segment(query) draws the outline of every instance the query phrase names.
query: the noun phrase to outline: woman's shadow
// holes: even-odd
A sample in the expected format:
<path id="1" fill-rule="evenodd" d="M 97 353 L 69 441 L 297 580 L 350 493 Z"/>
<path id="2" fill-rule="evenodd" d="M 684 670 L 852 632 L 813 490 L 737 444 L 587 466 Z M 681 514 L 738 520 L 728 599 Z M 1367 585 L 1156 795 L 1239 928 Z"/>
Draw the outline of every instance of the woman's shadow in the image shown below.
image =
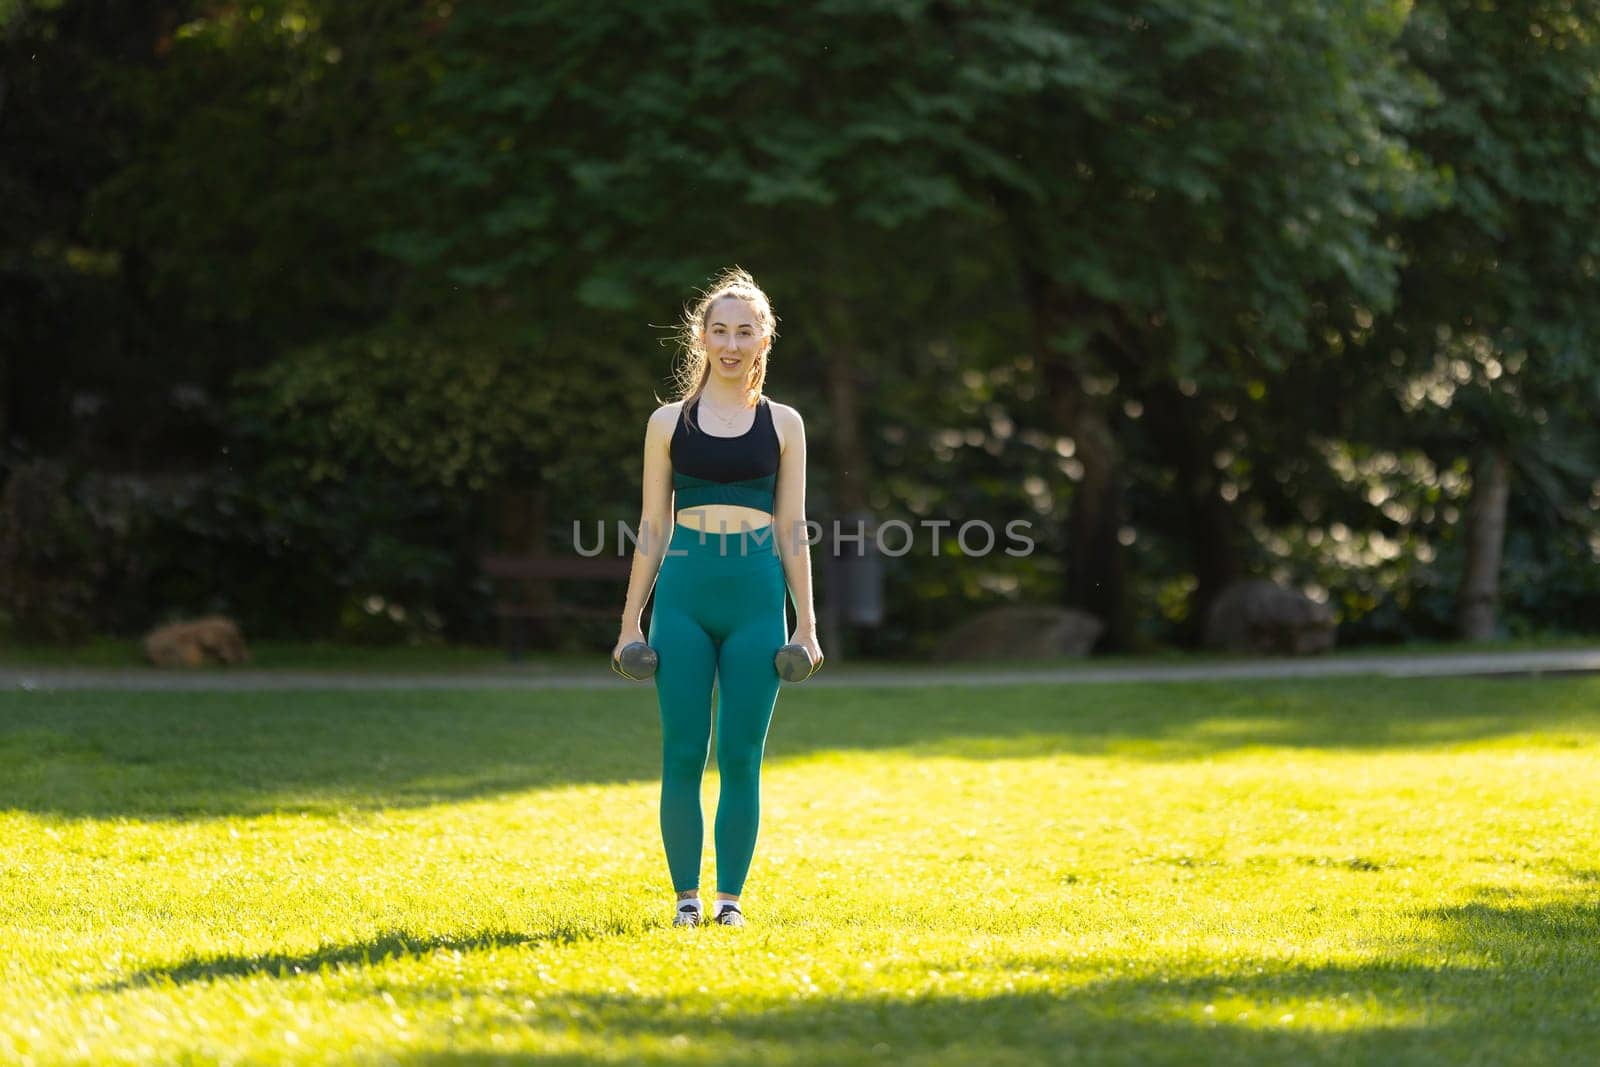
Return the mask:
<path id="1" fill-rule="evenodd" d="M 96 992 L 116 992 L 148 985 L 181 985 L 230 978 L 273 977 L 286 979 L 344 968 L 367 967 L 393 959 L 412 958 L 423 959 L 438 951 L 469 953 L 539 943 L 564 943 L 595 935 L 595 931 L 582 932 L 575 927 L 556 927 L 536 932 L 489 930 L 468 934 L 440 934 L 421 937 L 398 930 L 385 931 L 363 941 L 325 945 L 304 953 L 271 952 L 253 955 L 227 955 L 192 958 L 169 964 L 147 967 L 118 980 L 95 987 Z"/>

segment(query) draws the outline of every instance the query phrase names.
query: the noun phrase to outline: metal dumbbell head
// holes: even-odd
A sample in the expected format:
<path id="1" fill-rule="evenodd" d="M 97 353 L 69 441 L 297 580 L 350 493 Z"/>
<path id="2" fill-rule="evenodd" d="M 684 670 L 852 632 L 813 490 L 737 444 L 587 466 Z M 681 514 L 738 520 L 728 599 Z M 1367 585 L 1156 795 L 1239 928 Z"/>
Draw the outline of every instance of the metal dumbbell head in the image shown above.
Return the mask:
<path id="1" fill-rule="evenodd" d="M 659 657 L 656 651 L 643 642 L 629 642 L 612 658 L 611 665 L 614 672 L 630 680 L 644 680 L 652 677 L 658 667 Z"/>
<path id="2" fill-rule="evenodd" d="M 822 659 L 814 664 L 806 647 L 799 644 L 786 644 L 775 653 L 774 666 L 780 678 L 787 682 L 800 682 L 806 680 L 822 666 Z"/>

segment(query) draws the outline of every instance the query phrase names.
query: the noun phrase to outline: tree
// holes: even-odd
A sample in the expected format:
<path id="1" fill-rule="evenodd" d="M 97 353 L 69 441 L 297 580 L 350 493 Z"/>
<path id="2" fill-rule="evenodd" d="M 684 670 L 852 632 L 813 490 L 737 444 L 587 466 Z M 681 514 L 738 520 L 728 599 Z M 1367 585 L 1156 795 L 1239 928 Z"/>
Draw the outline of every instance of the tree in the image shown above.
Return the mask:
<path id="1" fill-rule="evenodd" d="M 374 247 L 376 235 L 395 222 L 394 172 L 406 120 L 428 78 L 423 56 L 431 15 L 410 0 L 366 0 L 340 4 L 276 0 L 242 6 L 183 2 L 134 5 L 67 0 L 53 4 L 27 3 L 6 29 L 8 91 L 2 105 L 8 148 L 0 165 L 0 187 L 8 204 L 0 245 L 8 251 L 0 281 L 20 319 L 0 323 L 14 343 L 3 350 L 31 353 L 0 375 L 0 398 L 11 402 L 0 420 L 42 449 L 74 449 L 96 465 L 159 468 L 214 453 L 224 435 L 222 404 L 236 370 L 263 364 L 288 347 L 326 339 L 382 321 L 391 312 L 398 271 Z"/>
<path id="2" fill-rule="evenodd" d="M 1529 0 L 1488 5 L 1455 0 L 1419 2 L 1402 39 L 1406 55 L 1438 88 L 1414 135 L 1415 144 L 1451 178 L 1449 202 L 1403 227 L 1406 262 L 1397 314 L 1387 326 L 1399 361 L 1396 390 L 1412 418 L 1412 433 L 1436 450 L 1471 455 L 1474 494 L 1467 512 L 1457 614 L 1461 637 L 1480 640 L 1495 636 L 1498 583 L 1510 493 L 1517 479 L 1538 487 L 1557 516 L 1575 510 L 1600 466 L 1572 455 L 1550 434 L 1555 425 L 1591 420 L 1600 400 L 1600 110 L 1595 107 L 1595 72 L 1600 69 L 1600 4 Z"/>
<path id="3" fill-rule="evenodd" d="M 926 285 L 908 284 L 927 220 L 960 205 L 960 187 L 942 172 L 953 131 L 944 72 L 922 52 L 931 31 L 922 5 L 838 3 L 811 8 L 756 2 L 717 13 L 706 3 L 677 2 L 636 10 L 554 2 L 526 10 L 468 7 L 455 14 L 441 52 L 445 74 L 428 110 L 411 171 L 434 192 L 431 209 L 388 246 L 449 297 L 492 306 L 510 322 L 538 315 L 552 326 L 554 345 L 583 343 L 597 367 L 624 358 L 640 323 L 669 310 L 715 269 L 735 260 L 750 268 L 796 316 L 774 356 L 816 365 L 813 431 L 826 436 L 832 476 L 818 480 L 833 515 L 866 509 L 872 478 L 862 425 L 868 389 L 901 335 L 918 329 Z M 636 460 L 635 424 L 622 418 L 604 445 Z M 899 39 L 905 47 L 886 56 L 885 39 Z"/>
<path id="4" fill-rule="evenodd" d="M 1054 397 L 1057 428 L 1075 438 L 1085 473 L 1073 496 L 1066 599 L 1109 619 L 1111 644 L 1125 645 L 1129 636 L 1121 545 L 1126 430 L 1147 413 L 1160 417 L 1151 439 L 1179 476 L 1197 585 L 1194 616 L 1239 568 L 1239 527 L 1210 462 L 1226 431 L 1215 416 L 1256 384 L 1293 374 L 1292 356 L 1305 350 L 1313 306 L 1331 285 L 1350 303 L 1383 307 L 1392 293 L 1397 255 L 1384 243 L 1383 215 L 1408 199 L 1418 171 L 1398 133 L 1404 113 L 1384 113 L 1402 83 L 1389 47 L 1403 20 L 1403 5 L 1215 2 L 1145 3 L 1130 15 L 1122 6 L 1085 3 L 1067 9 L 1017 3 L 990 7 L 958 32 L 959 80 L 978 89 L 983 104 L 971 124 L 986 152 L 966 160 L 969 178 L 995 197 L 1009 222 L 1034 327 L 1037 371 Z"/>

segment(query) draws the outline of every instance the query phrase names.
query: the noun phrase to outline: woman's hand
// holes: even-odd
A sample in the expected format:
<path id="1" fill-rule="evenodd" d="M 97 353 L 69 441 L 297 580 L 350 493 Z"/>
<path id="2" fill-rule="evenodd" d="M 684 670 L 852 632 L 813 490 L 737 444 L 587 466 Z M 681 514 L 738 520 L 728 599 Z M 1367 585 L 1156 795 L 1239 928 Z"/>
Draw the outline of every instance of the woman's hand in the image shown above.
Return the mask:
<path id="1" fill-rule="evenodd" d="M 612 653 L 612 661 L 616 660 L 620 654 L 622 648 L 631 643 L 647 643 L 644 634 L 639 626 L 635 625 L 630 627 L 626 625 L 622 628 Z"/>
<path id="2" fill-rule="evenodd" d="M 821 650 L 816 630 L 814 628 L 808 629 L 801 629 L 797 628 L 789 639 L 789 643 L 800 645 L 805 648 L 813 664 L 813 670 L 820 669 L 825 658 Z"/>

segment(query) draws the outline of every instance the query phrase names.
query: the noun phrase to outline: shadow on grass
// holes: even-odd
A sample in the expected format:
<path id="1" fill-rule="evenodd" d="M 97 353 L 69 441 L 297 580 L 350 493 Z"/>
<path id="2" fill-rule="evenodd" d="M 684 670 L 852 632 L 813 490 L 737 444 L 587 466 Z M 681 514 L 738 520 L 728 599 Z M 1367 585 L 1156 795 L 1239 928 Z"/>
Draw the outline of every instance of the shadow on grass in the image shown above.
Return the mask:
<path id="1" fill-rule="evenodd" d="M 503 1007 L 478 1027 L 450 1030 L 451 1048 L 390 1051 L 402 1063 L 448 1065 L 591 1062 L 589 1057 L 482 1048 L 504 1030 L 504 1010 L 551 1045 L 591 1040 L 610 1052 L 655 1062 L 836 1064 L 935 1057 L 941 1062 L 1312 1063 L 1584 1063 L 1600 1022 L 1600 906 L 1577 877 L 1579 888 L 1528 904 L 1507 890 L 1485 889 L 1472 902 L 1424 910 L 1419 937 L 1372 950 L 1391 956 L 1307 965 L 1280 958 L 1228 959 L 1225 967 L 1203 972 L 1193 963 L 1115 954 L 1065 957 L 1023 953 L 995 959 L 905 959 L 894 969 L 953 980 L 951 992 L 774 998 L 731 1010 L 715 980 L 726 960 L 714 937 L 759 938 L 759 928 L 738 932 L 684 931 L 705 943 L 706 988 L 674 995 L 564 992 L 515 969 L 493 983 L 461 986 L 451 966 L 440 965 L 438 979 L 383 987 L 423 1023 L 444 1001 L 478 997 Z M 392 931 L 359 943 L 325 946 L 310 952 L 192 959 L 135 973 L 101 991 L 256 977 L 290 982 L 325 968 L 365 967 L 395 958 L 425 959 L 440 949 L 467 953 L 593 936 L 595 932 L 556 928 L 527 934 L 504 930 L 418 938 Z M 962 994 L 959 979 L 976 971 L 988 972 L 985 988 L 1007 980 L 1023 985 L 1053 978 L 1052 989 Z"/>
<path id="2" fill-rule="evenodd" d="M 1067 989 L 982 996 L 811 998 L 733 1015 L 711 995 L 701 999 L 567 995 L 543 1004 L 533 1024 L 545 1023 L 558 1038 L 573 1021 L 618 1049 L 646 1041 L 662 1062 L 779 1063 L 842 1063 L 939 1057 L 940 1062 L 1305 1063 L 1573 1063 L 1591 1058 L 1600 1021 L 1600 906 L 1577 898 L 1522 906 L 1488 893 L 1483 900 L 1421 913 L 1433 935 L 1396 958 L 1305 966 L 1278 959 L 1236 962 L 1214 973 L 1187 973 L 1151 960 L 1019 957 L 989 966 L 1015 974 L 1066 972 Z M 577 1063 L 581 1059 L 441 1049 L 401 1059 L 414 1064 Z M 950 976 L 972 968 L 971 960 L 950 960 L 930 966 Z"/>
<path id="3" fill-rule="evenodd" d="M 1389 958 L 1304 965 L 1281 959 L 1229 959 L 1226 968 L 1200 973 L 1194 965 L 1120 955 L 1062 958 L 1027 954 L 978 963 L 969 958 L 906 961 L 903 968 L 958 979 L 976 969 L 999 972 L 1022 985 L 1052 977 L 1053 989 L 964 995 L 958 990 L 893 997 L 876 994 L 775 999 L 731 1010 L 714 982 L 724 953 L 708 950 L 703 965 L 712 988 L 676 995 L 561 992 L 528 975 L 478 987 L 408 982 L 390 992 L 423 1020 L 443 997 L 481 997 L 507 1007 L 522 1025 L 507 1034 L 502 1014 L 476 1028 L 452 1028 L 449 1047 L 387 1052 L 401 1063 L 465 1067 L 494 1063 L 576 1064 L 626 1054 L 632 1061 L 758 1065 L 921 1061 L 988 1063 L 1586 1063 L 1600 1019 L 1600 909 L 1585 895 L 1520 906 L 1506 893 L 1486 890 L 1479 901 L 1420 912 L 1427 933 Z M 351 946 L 300 957 L 184 964 L 163 974 L 175 979 L 282 972 L 379 958 L 385 942 Z M 434 947 L 488 948 L 517 941 L 496 933 L 462 941 L 400 942 L 400 952 L 421 956 Z M 574 1039 L 596 1048 L 570 1055 L 513 1051 L 519 1041 L 570 1047 Z"/>
<path id="4" fill-rule="evenodd" d="M 572 1043 L 567 1018 L 584 1019 L 604 1041 L 604 1053 L 567 1055 L 460 1046 L 490 1042 L 455 1039 L 453 1048 L 389 1052 L 396 1062 L 423 1067 L 471 1067 L 518 1064 L 571 1065 L 614 1062 L 717 1065 L 754 1066 L 880 1063 L 997 1064 L 1246 1064 L 1435 1065 L 1468 1063 L 1533 1065 L 1591 1063 L 1592 1029 L 1563 1019 L 1535 1031 L 1533 1019 L 1451 1005 L 1449 997 L 1487 1004 L 1496 990 L 1493 982 L 1466 970 L 1446 969 L 1423 976 L 1435 986 L 1405 1001 L 1423 1013 L 1414 1021 L 1390 1021 L 1325 1028 L 1294 1024 L 1293 1012 L 1268 1003 L 1258 1015 L 1235 1022 L 1206 1022 L 1201 1002 L 1157 997 L 1163 988 L 1153 979 L 1107 983 L 1084 993 L 1013 993 L 981 998 L 932 997 L 915 1001 L 872 999 L 816 1002 L 770 1008 L 756 1016 L 680 1012 L 673 1003 L 645 998 L 552 998 L 540 1012 L 552 1045 Z M 1362 968 L 1331 969 L 1310 979 L 1314 994 L 1327 997 L 1362 988 L 1368 975 Z"/>
<path id="5" fill-rule="evenodd" d="M 487 931 L 466 935 L 441 935 L 418 937 L 399 931 L 387 931 L 362 942 L 327 945 L 303 954 L 275 953 L 194 958 L 166 966 L 147 968 L 115 982 L 96 987 L 96 991 L 116 991 L 149 985 L 170 984 L 181 985 L 220 979 L 265 976 L 285 979 L 335 969 L 378 964 L 390 959 L 426 957 L 439 950 L 469 952 L 544 942 L 568 942 L 583 936 L 575 930 L 560 928 L 540 933 L 521 933 L 506 931 Z"/>
<path id="6" fill-rule="evenodd" d="M 659 773 L 659 726 L 654 690 L 641 687 L 624 690 L 180 693 L 80 692 L 0 693 L 0 808 L 75 816 L 197 817 L 413 806 L 579 784 L 655 781 Z M 925 757 L 1022 758 L 1051 754 L 1100 755 L 1155 761 L 1197 759 L 1258 747 L 1374 750 L 1420 748 L 1536 733 L 1548 744 L 1588 746 L 1600 739 L 1600 679 L 1486 680 L 1351 678 L 1316 680 L 872 690 L 786 690 L 780 697 L 768 748 L 768 763 L 824 750 L 892 750 Z"/>

